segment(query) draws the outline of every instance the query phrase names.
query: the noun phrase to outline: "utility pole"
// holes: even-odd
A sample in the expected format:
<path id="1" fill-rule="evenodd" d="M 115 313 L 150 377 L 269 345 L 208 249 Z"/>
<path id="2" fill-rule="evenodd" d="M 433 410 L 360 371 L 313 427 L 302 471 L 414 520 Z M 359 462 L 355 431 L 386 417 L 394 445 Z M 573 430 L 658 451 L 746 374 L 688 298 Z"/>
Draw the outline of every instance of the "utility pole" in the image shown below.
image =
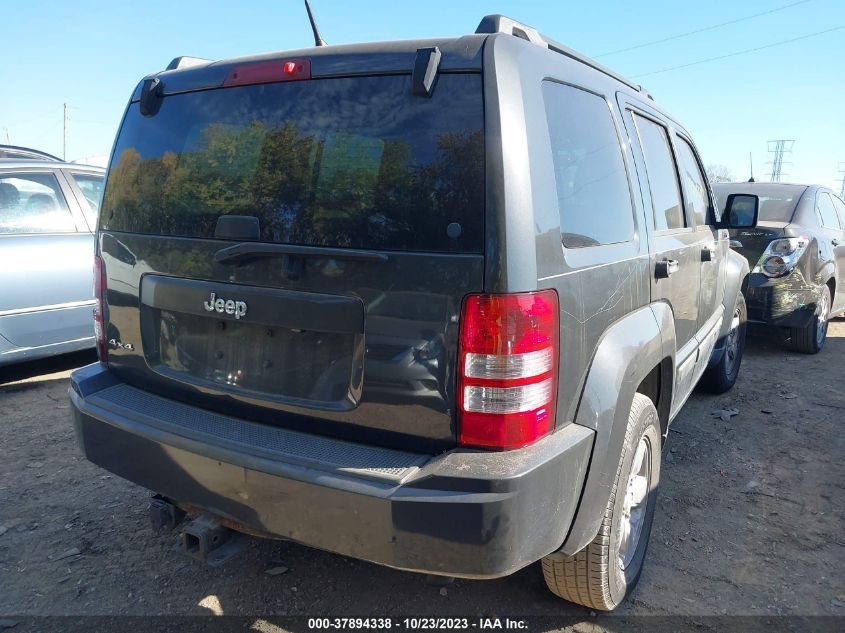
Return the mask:
<path id="1" fill-rule="evenodd" d="M 786 175 L 782 169 L 784 164 L 792 164 L 789 162 L 784 162 L 783 158 L 785 154 L 791 154 L 795 141 L 794 139 L 781 139 L 768 141 L 768 152 L 774 155 L 773 160 L 766 163 L 772 165 L 770 175 L 770 182 L 780 182 L 781 176 Z"/>
<path id="2" fill-rule="evenodd" d="M 64 102 L 63 127 L 63 161 L 67 161 L 67 146 L 68 124 L 68 104 Z"/>

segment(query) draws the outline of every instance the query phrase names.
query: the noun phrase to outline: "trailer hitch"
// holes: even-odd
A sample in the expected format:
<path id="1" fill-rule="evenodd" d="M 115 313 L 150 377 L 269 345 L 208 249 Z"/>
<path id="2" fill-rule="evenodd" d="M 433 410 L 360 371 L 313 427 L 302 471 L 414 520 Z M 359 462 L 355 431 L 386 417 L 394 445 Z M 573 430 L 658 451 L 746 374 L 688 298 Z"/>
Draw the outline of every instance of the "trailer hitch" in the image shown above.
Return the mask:
<path id="1" fill-rule="evenodd" d="M 221 565 L 244 549 L 246 545 L 246 537 L 222 525 L 213 514 L 204 513 L 183 526 L 181 534 L 182 551 L 190 557 L 213 566 Z"/>

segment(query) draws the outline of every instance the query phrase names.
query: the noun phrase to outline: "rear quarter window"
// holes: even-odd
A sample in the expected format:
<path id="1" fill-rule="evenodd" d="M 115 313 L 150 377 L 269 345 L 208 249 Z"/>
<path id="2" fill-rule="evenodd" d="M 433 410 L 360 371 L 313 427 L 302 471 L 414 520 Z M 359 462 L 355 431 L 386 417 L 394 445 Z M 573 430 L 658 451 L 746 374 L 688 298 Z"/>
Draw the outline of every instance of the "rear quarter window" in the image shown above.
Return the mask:
<path id="1" fill-rule="evenodd" d="M 432 98 L 413 96 L 410 75 L 324 79 L 209 90 L 166 96 L 156 116 L 142 117 L 136 104 L 131 105 L 119 135 L 104 195 L 101 226 L 110 230 L 192 237 L 213 237 L 218 217 L 229 214 L 259 217 L 262 240 L 289 244 L 393 250 L 481 252 L 483 244 L 484 188 L 483 102 L 480 74 L 441 74 Z"/>
<path id="2" fill-rule="evenodd" d="M 609 107 L 605 99 L 593 93 L 567 85 L 547 81 L 542 84 L 554 168 L 563 244 L 569 248 L 584 247 L 630 241 L 634 234 L 633 212 L 626 170 L 619 138 Z"/>

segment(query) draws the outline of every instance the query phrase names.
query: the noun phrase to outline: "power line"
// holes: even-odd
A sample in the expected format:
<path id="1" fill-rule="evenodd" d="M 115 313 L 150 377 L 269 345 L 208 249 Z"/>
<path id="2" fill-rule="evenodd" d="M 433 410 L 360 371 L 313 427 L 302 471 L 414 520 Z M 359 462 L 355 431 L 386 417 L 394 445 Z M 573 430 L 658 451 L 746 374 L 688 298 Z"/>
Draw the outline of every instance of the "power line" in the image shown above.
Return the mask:
<path id="1" fill-rule="evenodd" d="M 56 116 L 56 111 L 57 107 L 53 105 L 49 110 L 45 111 L 41 114 L 28 118 L 22 121 L 16 121 L 16 125 L 21 126 L 26 125 L 34 121 L 38 120 L 42 120 L 49 117 L 50 118 Z"/>
<path id="2" fill-rule="evenodd" d="M 624 48 L 600 54 L 595 56 L 597 58 L 608 56 L 639 49 L 667 42 L 723 27 L 767 15 L 809 2 L 811 0 L 799 0 L 801 1 L 795 2 L 758 13 L 735 19 L 679 34 L 656 40 L 647 42 Z"/>
<path id="3" fill-rule="evenodd" d="M 719 56 L 704 59 L 677 66 L 669 67 L 636 75 L 631 78 L 636 78 L 668 72 L 693 66 L 746 54 L 810 38 L 845 29 L 845 25 L 839 26 L 780 41 L 757 47 L 734 52 Z"/>

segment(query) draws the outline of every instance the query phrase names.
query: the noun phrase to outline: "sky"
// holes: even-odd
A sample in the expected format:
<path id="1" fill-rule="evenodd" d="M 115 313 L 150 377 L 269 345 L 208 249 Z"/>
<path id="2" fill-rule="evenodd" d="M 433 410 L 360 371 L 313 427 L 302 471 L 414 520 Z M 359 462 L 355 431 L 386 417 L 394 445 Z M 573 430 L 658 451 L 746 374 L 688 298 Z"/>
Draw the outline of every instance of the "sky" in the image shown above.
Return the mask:
<path id="1" fill-rule="evenodd" d="M 644 85 L 659 104 L 673 114 L 691 133 L 706 164 L 725 165 L 738 181 L 749 177 L 749 153 L 757 180 L 768 180 L 768 140 L 794 138 L 793 152 L 785 158 L 783 181 L 821 183 L 839 191 L 845 162 L 845 0 L 710 0 L 704 3 L 673 0 L 533 1 L 428 0 L 421 2 L 386 0 L 311 0 L 322 36 L 329 44 L 459 35 L 473 32 L 482 16 L 498 12 L 530 25 Z M 311 46 L 313 42 L 302 0 L 151 0 L 129 3 L 100 0 L 0 0 L 4 25 L 0 46 L 0 142 L 34 147 L 61 156 L 63 151 L 63 104 L 68 103 L 67 159 L 108 155 L 129 94 L 144 75 L 164 68 L 174 56 L 185 55 L 216 59 Z"/>

